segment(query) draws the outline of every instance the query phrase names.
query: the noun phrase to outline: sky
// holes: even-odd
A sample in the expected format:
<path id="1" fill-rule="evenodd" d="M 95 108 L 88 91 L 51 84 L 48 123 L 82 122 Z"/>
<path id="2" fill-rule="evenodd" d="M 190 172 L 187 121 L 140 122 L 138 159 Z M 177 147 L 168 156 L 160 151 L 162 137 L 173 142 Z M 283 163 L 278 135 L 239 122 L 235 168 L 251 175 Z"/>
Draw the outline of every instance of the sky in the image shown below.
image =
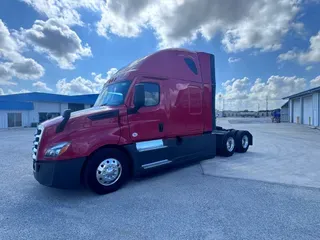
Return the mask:
<path id="1" fill-rule="evenodd" d="M 285 102 L 282 98 L 291 94 L 315 87 L 320 86 L 320 0 L 197 0 L 56 0 L 1 0 L 0 7 L 0 95 L 35 91 L 73 95 L 78 94 L 98 93 L 106 80 L 119 69 L 137 59 L 164 48 L 178 47 L 196 51 L 204 51 L 214 54 L 216 59 L 216 89 L 217 109 L 232 110 L 265 110 L 268 98 L 268 109 L 280 107 Z"/>

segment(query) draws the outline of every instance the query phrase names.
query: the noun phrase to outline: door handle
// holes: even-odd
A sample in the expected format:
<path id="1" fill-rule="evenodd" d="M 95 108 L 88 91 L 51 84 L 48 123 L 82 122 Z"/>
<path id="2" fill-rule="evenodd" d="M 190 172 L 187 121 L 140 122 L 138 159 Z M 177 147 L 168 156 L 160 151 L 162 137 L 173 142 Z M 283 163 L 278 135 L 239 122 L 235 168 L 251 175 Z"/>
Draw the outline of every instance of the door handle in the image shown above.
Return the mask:
<path id="1" fill-rule="evenodd" d="M 163 124 L 164 123 L 159 123 L 159 132 L 163 132 L 164 127 Z"/>

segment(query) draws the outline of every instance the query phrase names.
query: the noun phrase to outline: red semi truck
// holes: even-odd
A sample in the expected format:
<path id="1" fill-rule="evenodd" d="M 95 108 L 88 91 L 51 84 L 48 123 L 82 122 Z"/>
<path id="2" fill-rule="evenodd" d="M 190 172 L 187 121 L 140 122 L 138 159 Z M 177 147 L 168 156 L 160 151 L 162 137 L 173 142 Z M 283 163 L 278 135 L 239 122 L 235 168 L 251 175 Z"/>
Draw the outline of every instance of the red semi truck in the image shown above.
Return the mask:
<path id="1" fill-rule="evenodd" d="M 218 154 L 224 156 L 231 156 L 235 151 L 243 153 L 252 145 L 252 136 L 249 132 L 223 128 L 216 126 L 215 109 L 215 64 L 214 55 L 202 52 L 194 52 L 182 49 L 166 49 L 155 53 L 136 61 L 121 69 L 109 80 L 105 84 L 93 107 L 89 109 L 73 112 L 66 110 L 62 116 L 46 121 L 38 126 L 35 136 L 33 151 L 33 170 L 35 179 L 43 185 L 61 188 L 71 188 L 84 184 L 97 193 L 104 194 L 117 190 L 131 177 L 140 175 L 148 171 L 191 161 L 197 161 L 214 157 Z"/>

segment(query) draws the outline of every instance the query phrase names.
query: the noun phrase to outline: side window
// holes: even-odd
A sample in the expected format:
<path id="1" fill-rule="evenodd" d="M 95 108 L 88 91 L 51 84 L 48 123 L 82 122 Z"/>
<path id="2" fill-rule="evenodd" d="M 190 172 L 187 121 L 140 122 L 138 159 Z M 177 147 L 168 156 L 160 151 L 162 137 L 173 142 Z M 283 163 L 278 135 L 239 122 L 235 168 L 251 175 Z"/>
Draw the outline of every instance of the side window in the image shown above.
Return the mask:
<path id="1" fill-rule="evenodd" d="M 159 104 L 160 98 L 160 88 L 158 84 L 156 83 L 142 83 L 144 84 L 145 94 L 145 106 L 155 106 Z"/>
<path id="2" fill-rule="evenodd" d="M 192 72 L 196 75 L 198 74 L 197 68 L 195 62 L 190 58 L 184 58 L 184 60 L 187 65 Z"/>

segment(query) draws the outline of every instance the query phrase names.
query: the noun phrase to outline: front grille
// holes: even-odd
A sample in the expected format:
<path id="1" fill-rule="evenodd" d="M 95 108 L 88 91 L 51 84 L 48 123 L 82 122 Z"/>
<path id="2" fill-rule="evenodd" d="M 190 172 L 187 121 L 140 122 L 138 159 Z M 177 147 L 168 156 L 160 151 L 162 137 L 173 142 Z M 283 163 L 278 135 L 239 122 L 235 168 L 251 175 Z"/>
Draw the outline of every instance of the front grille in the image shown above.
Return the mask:
<path id="1" fill-rule="evenodd" d="M 32 156 L 33 160 L 37 160 L 37 155 L 39 147 L 39 146 L 43 132 L 43 126 L 41 125 L 40 124 L 37 128 L 36 132 L 34 136 L 35 136 L 35 140 L 33 142 L 33 146 L 32 150 L 33 152 Z"/>

